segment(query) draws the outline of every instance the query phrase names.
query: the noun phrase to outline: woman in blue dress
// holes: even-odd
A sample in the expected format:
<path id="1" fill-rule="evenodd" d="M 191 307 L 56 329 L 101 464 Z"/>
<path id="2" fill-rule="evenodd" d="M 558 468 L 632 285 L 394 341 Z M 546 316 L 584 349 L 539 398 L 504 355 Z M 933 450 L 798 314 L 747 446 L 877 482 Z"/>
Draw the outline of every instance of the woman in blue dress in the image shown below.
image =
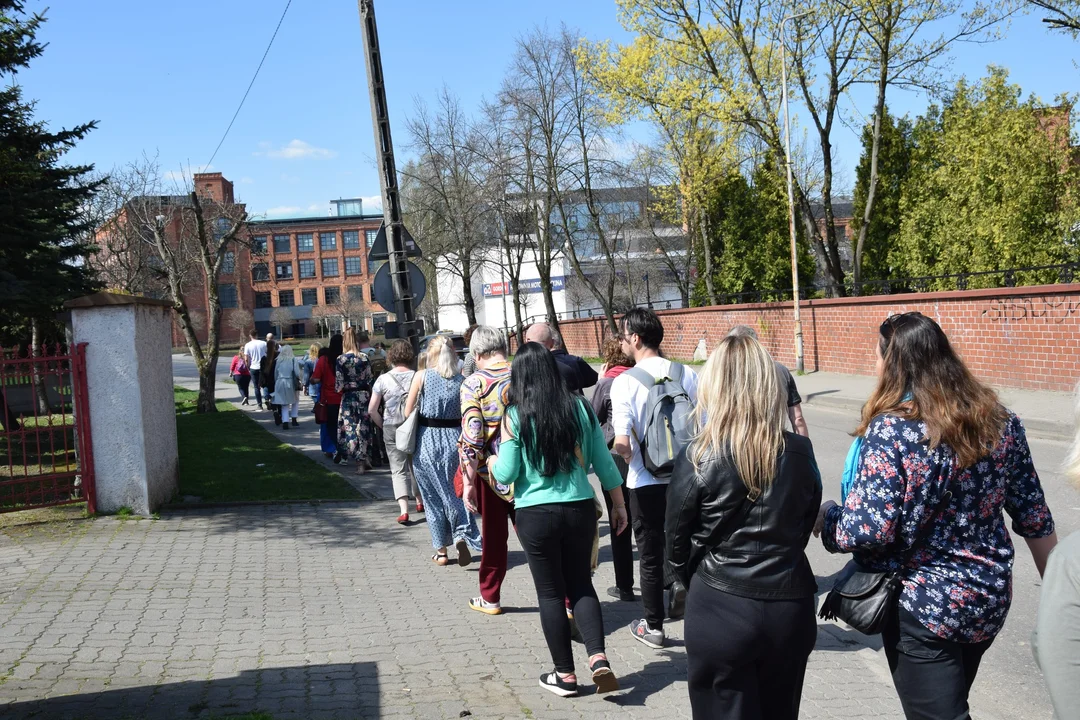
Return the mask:
<path id="1" fill-rule="evenodd" d="M 446 548 L 453 543 L 458 553 L 457 561 L 460 566 L 469 565 L 472 553 L 481 551 L 480 534 L 474 519 L 454 492 L 453 479 L 459 463 L 457 446 L 461 430 L 461 411 L 460 390 L 464 377 L 458 372 L 458 357 L 444 337 L 435 337 L 428 346 L 426 370 L 415 374 L 405 406 L 405 417 L 419 407 L 420 418 L 413 460 L 414 475 L 424 500 L 427 524 L 431 533 L 433 546 L 436 552 L 432 559 L 441 567 L 450 563 Z"/>

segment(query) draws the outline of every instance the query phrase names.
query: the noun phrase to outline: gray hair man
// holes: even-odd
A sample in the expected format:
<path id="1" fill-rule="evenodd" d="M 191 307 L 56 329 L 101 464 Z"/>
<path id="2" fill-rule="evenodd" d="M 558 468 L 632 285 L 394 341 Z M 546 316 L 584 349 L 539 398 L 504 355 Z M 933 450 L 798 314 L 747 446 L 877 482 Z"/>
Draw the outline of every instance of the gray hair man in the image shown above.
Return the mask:
<path id="1" fill-rule="evenodd" d="M 547 323 L 535 323 L 528 328 L 525 335 L 525 342 L 536 342 L 547 348 L 554 357 L 562 377 L 571 391 L 582 395 L 584 389 L 595 385 L 598 379 L 598 373 L 585 361 L 580 357 L 569 354 L 563 345 L 561 336 Z"/>
<path id="2" fill-rule="evenodd" d="M 801 409 L 801 397 L 792 374 L 785 366 L 774 360 L 781 382 L 787 389 L 787 402 L 789 419 L 794 432 L 805 437 L 809 437 L 808 428 Z M 737 325 L 732 327 L 728 334 L 730 336 L 751 337 L 758 341 L 758 335 L 752 327 L 745 325 Z"/>

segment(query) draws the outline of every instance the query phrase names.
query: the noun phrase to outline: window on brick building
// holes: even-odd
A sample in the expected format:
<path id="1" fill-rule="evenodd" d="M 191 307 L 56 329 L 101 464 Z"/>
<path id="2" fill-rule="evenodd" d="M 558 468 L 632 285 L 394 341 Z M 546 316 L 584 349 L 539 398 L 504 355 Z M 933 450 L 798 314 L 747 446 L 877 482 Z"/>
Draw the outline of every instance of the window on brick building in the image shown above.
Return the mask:
<path id="1" fill-rule="evenodd" d="M 347 288 L 349 299 L 355 301 L 364 301 L 364 285 L 352 285 Z"/>
<path id="2" fill-rule="evenodd" d="M 365 231 L 365 238 L 367 247 L 370 248 L 374 245 L 378 233 L 378 229 L 369 229 Z"/>
<path id="3" fill-rule="evenodd" d="M 313 233 L 300 233 L 296 235 L 298 252 L 309 252 L 314 251 Z"/>
<path id="4" fill-rule="evenodd" d="M 252 246 L 251 253 L 254 255 L 265 255 L 267 252 L 267 236 L 253 236 L 251 242 Z"/>
<path id="5" fill-rule="evenodd" d="M 295 305 L 295 294 L 293 290 L 287 290 L 283 291 L 279 291 L 279 307 L 291 307 Z"/>
<path id="6" fill-rule="evenodd" d="M 231 221 L 225 217 L 217 217 L 214 223 L 213 235 L 215 240 L 219 240 L 227 234 L 231 226 Z"/>
<path id="7" fill-rule="evenodd" d="M 362 275 L 362 257 L 345 257 L 345 273 L 347 276 Z"/>
<path id="8" fill-rule="evenodd" d="M 259 262 L 254 264 L 251 266 L 252 282 L 269 281 L 270 277 L 268 266 L 266 263 Z"/>
<path id="9" fill-rule="evenodd" d="M 289 328 L 288 335 L 292 337 L 303 337 L 306 333 L 306 324 L 303 322 L 298 322 L 290 325 Z"/>
<path id="10" fill-rule="evenodd" d="M 223 259 L 221 271 L 224 274 L 233 274 L 235 271 L 235 253 L 231 251 L 227 251 L 224 256 Z"/>
<path id="11" fill-rule="evenodd" d="M 324 301 L 326 305 L 334 305 L 340 303 L 340 288 L 335 286 L 334 286 L 324 288 Z"/>
<path id="12" fill-rule="evenodd" d="M 338 264 L 336 258 L 322 258 L 322 277 L 334 277 L 338 275 Z"/>
<path id="13" fill-rule="evenodd" d="M 320 234 L 320 249 L 323 251 L 327 251 L 336 249 L 336 232 L 324 232 Z"/>
<path id="14" fill-rule="evenodd" d="M 276 264 L 276 279 L 289 279 L 293 278 L 293 266 L 291 262 L 280 262 Z"/>
<path id="15" fill-rule="evenodd" d="M 316 277 L 316 273 L 315 260 L 299 260 L 299 278 L 312 278 Z"/>
<path id="16" fill-rule="evenodd" d="M 238 307 L 238 299 L 237 286 L 234 284 L 220 284 L 217 286 L 220 305 L 222 309 L 232 309 Z"/>
<path id="17" fill-rule="evenodd" d="M 343 231 L 343 247 L 346 249 L 360 249 L 359 231 L 353 230 Z"/>
<path id="18" fill-rule="evenodd" d="M 307 306 L 313 306 L 318 304 L 318 292 L 317 288 L 306 288 L 301 290 L 301 304 Z"/>
<path id="19" fill-rule="evenodd" d="M 387 321 L 388 313 L 373 313 L 372 316 L 373 332 L 380 335 L 385 333 L 385 328 Z"/>
<path id="20" fill-rule="evenodd" d="M 273 235 L 274 252 L 277 254 L 291 253 L 291 244 L 289 235 Z"/>
<path id="21" fill-rule="evenodd" d="M 255 309 L 269 308 L 272 307 L 272 296 L 271 292 L 256 292 L 254 296 Z"/>

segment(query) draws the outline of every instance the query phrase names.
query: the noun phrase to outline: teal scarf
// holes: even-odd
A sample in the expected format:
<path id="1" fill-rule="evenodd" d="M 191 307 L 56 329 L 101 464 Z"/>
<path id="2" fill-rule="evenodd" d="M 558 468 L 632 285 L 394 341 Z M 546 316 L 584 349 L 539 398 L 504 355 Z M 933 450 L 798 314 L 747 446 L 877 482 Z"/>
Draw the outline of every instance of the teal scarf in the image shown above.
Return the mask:
<path id="1" fill-rule="evenodd" d="M 844 470 L 841 482 L 841 499 L 843 504 L 846 499 L 853 489 L 858 472 L 858 467 L 862 449 L 864 442 L 864 437 L 858 436 L 854 440 L 849 449 L 845 462 Z M 914 399 L 912 394 L 909 390 L 901 400 L 908 401 Z"/>

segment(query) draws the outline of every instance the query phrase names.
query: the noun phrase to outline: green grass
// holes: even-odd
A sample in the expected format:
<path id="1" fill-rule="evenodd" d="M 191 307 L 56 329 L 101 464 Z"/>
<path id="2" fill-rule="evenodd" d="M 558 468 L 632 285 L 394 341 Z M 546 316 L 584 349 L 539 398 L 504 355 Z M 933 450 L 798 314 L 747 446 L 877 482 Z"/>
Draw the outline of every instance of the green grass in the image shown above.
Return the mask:
<path id="1" fill-rule="evenodd" d="M 204 502 L 308 500 L 313 499 L 352 499 L 362 497 L 343 478 L 280 441 L 227 401 L 219 400 L 217 406 L 219 412 L 199 415 L 194 412 L 198 392 L 175 388 L 180 470 L 180 495 L 197 497 Z"/>

